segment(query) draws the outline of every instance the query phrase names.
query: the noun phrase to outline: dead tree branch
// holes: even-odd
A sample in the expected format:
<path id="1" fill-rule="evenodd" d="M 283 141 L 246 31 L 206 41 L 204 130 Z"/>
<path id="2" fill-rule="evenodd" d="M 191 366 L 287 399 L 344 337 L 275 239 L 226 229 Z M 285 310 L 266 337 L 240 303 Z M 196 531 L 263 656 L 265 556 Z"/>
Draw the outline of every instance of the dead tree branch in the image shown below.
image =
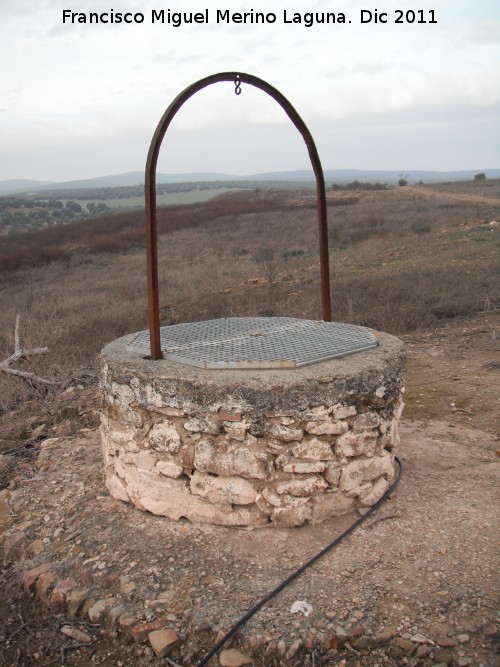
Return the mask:
<path id="1" fill-rule="evenodd" d="M 6 359 L 0 362 L 0 371 L 14 375 L 28 381 L 35 382 L 47 385 L 56 385 L 61 383 L 40 377 L 33 373 L 16 369 L 10 367 L 15 363 L 29 357 L 46 354 L 49 351 L 47 347 L 28 349 L 22 349 L 20 344 L 19 327 L 20 316 L 18 314 L 16 318 L 15 333 L 14 337 L 15 341 L 15 349 L 13 354 Z"/>

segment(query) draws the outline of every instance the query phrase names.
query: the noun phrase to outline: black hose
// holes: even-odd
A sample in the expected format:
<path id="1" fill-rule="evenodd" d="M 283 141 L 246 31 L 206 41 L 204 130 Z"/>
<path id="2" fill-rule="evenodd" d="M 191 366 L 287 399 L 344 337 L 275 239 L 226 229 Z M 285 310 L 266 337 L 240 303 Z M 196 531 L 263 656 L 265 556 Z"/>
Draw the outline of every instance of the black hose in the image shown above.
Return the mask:
<path id="1" fill-rule="evenodd" d="M 209 652 L 198 664 L 197 667 L 204 667 L 217 652 L 248 620 L 268 602 L 318 560 L 339 544 L 359 526 L 385 502 L 398 485 L 402 475 L 403 467 L 399 458 L 395 456 L 395 460 L 398 464 L 399 468 L 395 479 L 389 488 L 380 499 L 346 530 L 317 554 L 305 563 L 263 598 L 246 613 L 228 632 Z"/>

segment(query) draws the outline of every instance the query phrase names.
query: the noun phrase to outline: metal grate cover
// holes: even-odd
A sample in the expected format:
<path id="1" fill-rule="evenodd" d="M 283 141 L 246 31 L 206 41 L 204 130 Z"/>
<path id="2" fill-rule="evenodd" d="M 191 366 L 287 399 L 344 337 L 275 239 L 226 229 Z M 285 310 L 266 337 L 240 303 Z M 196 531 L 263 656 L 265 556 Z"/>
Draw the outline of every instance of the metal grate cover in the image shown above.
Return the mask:
<path id="1" fill-rule="evenodd" d="M 294 368 L 377 347 L 376 338 L 369 329 L 354 325 L 280 317 L 282 318 L 227 318 L 174 325 L 161 328 L 161 347 L 165 359 L 207 369 L 253 369 Z M 126 350 L 149 356 L 150 352 L 149 330 L 136 333 L 126 346 Z"/>

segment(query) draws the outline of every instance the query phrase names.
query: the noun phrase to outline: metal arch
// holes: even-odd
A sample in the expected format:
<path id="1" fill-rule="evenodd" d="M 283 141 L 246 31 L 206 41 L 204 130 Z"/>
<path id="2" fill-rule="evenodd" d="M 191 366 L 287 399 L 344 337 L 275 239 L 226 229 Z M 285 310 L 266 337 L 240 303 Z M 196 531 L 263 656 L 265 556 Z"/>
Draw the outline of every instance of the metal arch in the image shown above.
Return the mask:
<path id="1" fill-rule="evenodd" d="M 145 180 L 146 225 L 147 239 L 147 272 L 148 300 L 151 358 L 155 360 L 162 358 L 160 332 L 157 252 L 156 168 L 161 144 L 168 128 L 176 114 L 186 101 L 199 91 L 215 83 L 227 81 L 236 84 L 235 92 L 239 95 L 241 83 L 249 84 L 262 90 L 278 102 L 302 136 L 307 147 L 317 184 L 317 201 L 319 225 L 319 244 L 322 315 L 324 321 L 331 322 L 331 311 L 329 269 L 329 257 L 325 181 L 319 156 L 312 136 L 306 125 L 290 102 L 275 88 L 265 81 L 250 74 L 235 72 L 222 72 L 204 78 L 190 85 L 177 96 L 168 107 L 160 121 L 153 136 L 147 158 Z"/>

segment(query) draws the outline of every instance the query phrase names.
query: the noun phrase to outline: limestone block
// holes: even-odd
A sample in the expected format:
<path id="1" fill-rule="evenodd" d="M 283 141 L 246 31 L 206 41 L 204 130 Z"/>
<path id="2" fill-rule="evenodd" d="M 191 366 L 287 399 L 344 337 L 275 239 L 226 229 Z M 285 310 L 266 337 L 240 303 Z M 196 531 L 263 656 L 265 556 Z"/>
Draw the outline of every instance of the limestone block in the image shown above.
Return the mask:
<path id="1" fill-rule="evenodd" d="M 341 466 L 337 463 L 329 463 L 324 471 L 323 476 L 330 486 L 337 487 L 339 486 L 341 471 Z"/>
<path id="2" fill-rule="evenodd" d="M 125 479 L 126 477 L 127 472 L 127 468 L 126 463 L 125 465 L 120 457 L 115 457 L 114 462 L 114 468 L 117 474 L 120 478 Z M 133 466 L 130 468 L 134 469 Z"/>
<path id="3" fill-rule="evenodd" d="M 147 410 L 151 412 L 155 412 L 169 417 L 181 417 L 185 416 L 185 412 L 180 409 L 172 407 L 159 406 L 152 404 L 148 404 Z"/>
<path id="4" fill-rule="evenodd" d="M 373 484 L 372 488 L 368 493 L 361 496 L 360 501 L 361 505 L 366 506 L 371 506 L 375 504 L 384 494 L 388 489 L 390 485 L 388 481 L 383 477 L 381 477 Z"/>
<path id="5" fill-rule="evenodd" d="M 323 421 L 328 420 L 329 416 L 329 409 L 324 406 L 320 406 L 315 408 L 310 409 L 304 417 L 309 421 Z"/>
<path id="6" fill-rule="evenodd" d="M 365 482 L 357 486 L 352 489 L 345 491 L 345 495 L 350 498 L 356 498 L 364 495 L 368 495 L 372 491 L 373 487 L 373 482 Z"/>
<path id="7" fill-rule="evenodd" d="M 292 452 L 296 458 L 314 461 L 334 460 L 334 454 L 329 443 L 321 441 L 316 438 L 307 441 L 305 440 L 293 447 Z"/>
<path id="8" fill-rule="evenodd" d="M 241 445 L 236 445 L 225 442 L 219 443 L 202 438 L 195 446 L 194 467 L 199 471 L 212 473 L 224 476 L 240 475 L 246 478 L 266 479 L 268 473 L 268 462 L 266 453 L 252 451 Z"/>
<path id="9" fill-rule="evenodd" d="M 326 467 L 326 463 L 319 461 L 311 461 L 291 460 L 283 466 L 284 472 L 290 473 L 307 474 L 316 473 L 320 473 L 324 471 Z"/>
<path id="10" fill-rule="evenodd" d="M 180 478 L 183 474 L 183 467 L 171 461 L 157 461 L 155 468 L 155 472 L 156 470 L 161 474 L 171 478 Z"/>
<path id="11" fill-rule="evenodd" d="M 364 455 L 369 456 L 373 456 L 374 451 L 377 440 L 376 434 L 372 431 L 365 431 L 361 433 L 356 433 L 349 431 L 338 438 L 335 446 L 337 455 L 340 457 L 350 457 Z"/>
<path id="12" fill-rule="evenodd" d="M 350 491 L 361 485 L 363 482 L 375 480 L 383 475 L 387 476 L 391 480 L 394 474 L 392 458 L 389 452 L 384 452 L 382 456 L 368 459 L 357 459 L 347 464 L 342 470 L 340 482 L 340 489 L 343 491 Z"/>
<path id="13" fill-rule="evenodd" d="M 128 452 L 123 454 L 121 458 L 123 463 L 130 464 L 137 466 L 146 470 L 151 470 L 156 464 L 158 459 L 157 455 L 153 452 L 149 450 L 143 450 L 137 453 L 132 453 Z"/>
<path id="14" fill-rule="evenodd" d="M 291 496 L 287 494 L 280 495 L 271 489 L 266 487 L 262 492 L 262 496 L 268 503 L 274 507 L 299 507 L 305 504 L 309 499 L 308 497 L 300 498 L 296 496 Z"/>
<path id="15" fill-rule="evenodd" d="M 403 410 L 405 406 L 405 405 L 404 401 L 400 398 L 399 398 L 394 402 L 393 415 L 393 416 L 395 420 L 399 420 L 401 418 Z"/>
<path id="16" fill-rule="evenodd" d="M 355 433 L 359 433 L 369 429 L 373 429 L 378 427 L 381 420 L 379 415 L 375 412 L 371 411 L 356 416 L 353 422 L 353 430 Z"/>
<path id="17" fill-rule="evenodd" d="M 188 479 L 175 479 L 140 469 L 138 469 L 139 484 L 137 489 L 135 489 L 135 496 L 140 497 L 147 495 L 156 500 L 161 500 L 176 494 L 184 494 L 188 487 Z"/>
<path id="18" fill-rule="evenodd" d="M 399 433 L 399 424 L 397 420 L 393 419 L 389 424 L 386 436 L 386 445 L 385 445 L 388 450 L 391 450 L 399 445 L 400 440 Z"/>
<path id="19" fill-rule="evenodd" d="M 181 439 L 173 423 L 168 420 L 154 424 L 148 435 L 147 442 L 151 448 L 160 451 L 166 451 L 172 453 L 177 453 L 181 446 Z"/>
<path id="20" fill-rule="evenodd" d="M 257 492 L 251 483 L 239 477 L 219 477 L 196 471 L 191 478 L 190 485 L 191 492 L 215 503 L 228 503 L 241 505 L 245 505 L 254 503 L 257 496 Z"/>
<path id="21" fill-rule="evenodd" d="M 346 497 L 343 493 L 338 491 L 331 493 L 326 493 L 315 496 L 310 501 L 312 512 L 310 523 L 319 523 L 334 516 L 340 516 L 350 511 L 353 507 L 355 502 L 354 499 Z"/>
<path id="22" fill-rule="evenodd" d="M 339 435 L 344 433 L 348 430 L 349 426 L 346 421 L 338 420 L 327 420 L 329 421 L 313 422 L 307 422 L 305 429 L 306 431 L 314 435 Z"/>
<path id="23" fill-rule="evenodd" d="M 356 415 L 357 412 L 355 406 L 351 405 L 348 406 L 339 404 L 335 404 L 330 410 L 332 415 L 333 415 L 334 419 L 339 420 L 348 418 L 348 417 Z"/>
<path id="24" fill-rule="evenodd" d="M 138 378 L 134 377 L 130 380 L 131 388 L 136 399 L 140 404 L 161 407 L 164 405 L 164 398 L 160 392 L 156 390 L 152 384 L 143 384 Z"/>
<path id="25" fill-rule="evenodd" d="M 111 394 L 107 399 L 111 399 L 113 407 L 120 412 L 121 412 L 120 421 L 124 420 L 139 428 L 142 426 L 142 418 L 139 412 L 132 409 L 131 404 L 135 402 L 135 395 L 131 388 L 127 385 L 123 385 L 113 382 L 111 390 Z"/>
<path id="26" fill-rule="evenodd" d="M 272 512 L 271 517 L 272 522 L 277 526 L 284 527 L 300 526 L 310 519 L 312 514 L 312 509 L 309 504 L 305 504 L 299 507 L 291 508 L 276 507 Z"/>
<path id="27" fill-rule="evenodd" d="M 306 496 L 310 496 L 325 490 L 328 486 L 325 480 L 321 477 L 316 476 L 312 476 L 301 479 L 295 479 L 288 481 L 281 482 L 276 485 L 276 491 L 280 494 L 286 494 L 303 497 Z"/>
<path id="28" fill-rule="evenodd" d="M 236 422 L 223 422 L 224 430 L 228 438 L 233 439 L 238 441 L 242 441 L 245 439 L 247 430 L 250 428 L 250 423 L 244 421 Z"/>
<path id="29" fill-rule="evenodd" d="M 170 497 L 166 500 L 156 500 L 146 497 L 140 498 L 140 506 L 145 509 L 155 514 L 165 516 L 173 520 L 179 520 L 182 516 L 193 522 L 208 523 L 213 523 L 226 526 L 249 525 L 262 525 L 268 522 L 268 518 L 256 505 L 237 507 L 232 512 L 231 505 L 214 504 L 190 493 L 186 490 Z"/>
<path id="30" fill-rule="evenodd" d="M 184 428 L 188 431 L 196 433 L 203 433 L 215 435 L 219 434 L 221 430 L 221 425 L 217 422 L 211 420 L 207 418 L 192 418 L 184 423 Z"/>
<path id="31" fill-rule="evenodd" d="M 302 429 L 295 429 L 289 428 L 283 425 L 278 424 L 276 425 L 272 425 L 270 429 L 270 435 L 275 438 L 279 440 L 287 442 L 294 441 L 298 441 L 302 439 L 303 435 Z"/>
<path id="32" fill-rule="evenodd" d="M 127 502 L 131 500 L 122 479 L 114 474 L 107 477 L 106 481 L 108 489 L 112 497 L 119 500 Z"/>

